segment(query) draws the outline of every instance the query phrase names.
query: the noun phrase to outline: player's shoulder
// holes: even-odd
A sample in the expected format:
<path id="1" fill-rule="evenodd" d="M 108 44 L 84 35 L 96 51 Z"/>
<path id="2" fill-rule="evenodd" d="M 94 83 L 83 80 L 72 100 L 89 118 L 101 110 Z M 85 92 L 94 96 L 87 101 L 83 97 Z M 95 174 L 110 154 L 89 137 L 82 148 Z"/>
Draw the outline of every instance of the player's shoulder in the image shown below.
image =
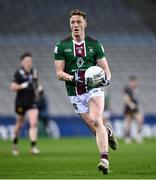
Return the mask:
<path id="1" fill-rule="evenodd" d="M 90 44 L 98 53 L 97 59 L 98 57 L 98 59 L 104 57 L 105 56 L 104 52 L 105 52 L 103 45 L 100 41 L 89 36 L 86 37 L 87 43 L 90 47 Z"/>
<path id="2" fill-rule="evenodd" d="M 103 45 L 100 41 L 96 39 L 91 37 L 92 36 L 87 36 L 86 39 L 89 45 L 93 46 L 94 48 L 101 52 L 101 49 L 104 54 L 104 49 Z"/>
<path id="3" fill-rule="evenodd" d="M 62 42 L 63 43 L 64 43 L 68 42 L 72 40 L 71 35 L 69 35 L 63 39 Z"/>
<path id="4" fill-rule="evenodd" d="M 88 35 L 86 36 L 86 40 L 94 43 L 98 43 L 99 41 L 96 39 Z"/>
<path id="5" fill-rule="evenodd" d="M 124 90 L 130 89 L 129 88 L 127 84 L 125 87 L 124 85 Z"/>
<path id="6" fill-rule="evenodd" d="M 92 43 L 99 44 L 101 44 L 100 41 L 88 35 L 86 36 L 86 40 Z"/>
<path id="7" fill-rule="evenodd" d="M 67 44 L 67 43 L 72 42 L 72 40 L 71 36 L 68 36 L 63 39 L 58 41 L 57 40 L 54 50 L 54 54 L 58 54 L 58 52 L 61 52 L 62 50 L 62 53 L 65 48 Z"/>
<path id="8" fill-rule="evenodd" d="M 13 75 L 16 80 L 15 81 L 18 79 L 20 79 L 23 75 L 24 74 L 22 70 L 20 69 L 22 68 L 19 68 L 14 71 L 14 75 Z"/>
<path id="9" fill-rule="evenodd" d="M 23 68 L 19 67 L 15 72 L 16 75 L 21 75 L 21 76 L 25 74 L 25 72 Z"/>
<path id="10" fill-rule="evenodd" d="M 131 89 L 128 85 L 124 87 L 124 92 L 126 93 L 130 93 L 131 91 Z"/>
<path id="11" fill-rule="evenodd" d="M 57 41 L 56 45 L 60 45 L 68 42 L 72 40 L 71 36 L 69 36 L 71 35 L 67 36 L 61 40 Z"/>

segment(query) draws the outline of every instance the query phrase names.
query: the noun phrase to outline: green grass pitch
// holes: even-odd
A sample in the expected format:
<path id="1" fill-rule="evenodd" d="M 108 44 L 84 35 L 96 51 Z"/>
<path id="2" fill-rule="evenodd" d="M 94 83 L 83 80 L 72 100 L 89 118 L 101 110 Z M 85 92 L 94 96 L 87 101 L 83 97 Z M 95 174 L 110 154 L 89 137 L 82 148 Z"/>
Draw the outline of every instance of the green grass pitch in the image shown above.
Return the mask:
<path id="1" fill-rule="evenodd" d="M 11 141 L 4 141 L 0 140 L 0 179 L 47 179 L 45 178 L 52 179 L 121 179 L 119 178 L 126 179 L 130 178 L 137 179 L 152 179 L 156 178 L 156 139 L 146 139 L 143 144 L 137 144 L 134 142 L 129 145 L 125 145 L 121 139 L 119 142 L 119 149 L 116 151 L 110 150 L 109 154 L 110 164 L 110 168 L 111 172 L 107 175 L 103 175 L 102 173 L 97 170 L 97 165 L 99 161 L 99 155 L 94 138 L 85 138 L 64 138 L 59 140 L 47 139 L 39 139 L 38 145 L 42 152 L 40 155 L 31 155 L 29 147 L 29 140 L 25 139 L 20 140 L 19 149 L 20 147 L 20 156 L 14 157 L 11 153 Z"/>

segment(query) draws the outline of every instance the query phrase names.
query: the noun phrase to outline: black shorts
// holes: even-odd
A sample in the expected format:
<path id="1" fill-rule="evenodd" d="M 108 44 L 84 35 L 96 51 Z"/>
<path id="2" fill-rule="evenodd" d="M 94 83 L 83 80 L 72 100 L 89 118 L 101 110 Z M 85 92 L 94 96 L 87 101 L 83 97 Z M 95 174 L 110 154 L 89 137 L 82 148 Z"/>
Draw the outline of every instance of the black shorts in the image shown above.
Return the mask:
<path id="1" fill-rule="evenodd" d="M 132 109 L 127 106 L 125 106 L 124 111 L 124 115 L 128 115 L 132 116 L 136 114 L 138 112 L 139 112 L 138 108 Z"/>
<path id="2" fill-rule="evenodd" d="M 24 116 L 27 111 L 31 109 L 38 109 L 38 104 L 36 103 L 34 103 L 30 105 L 16 105 L 15 108 L 15 112 L 19 115 L 20 115 Z"/>

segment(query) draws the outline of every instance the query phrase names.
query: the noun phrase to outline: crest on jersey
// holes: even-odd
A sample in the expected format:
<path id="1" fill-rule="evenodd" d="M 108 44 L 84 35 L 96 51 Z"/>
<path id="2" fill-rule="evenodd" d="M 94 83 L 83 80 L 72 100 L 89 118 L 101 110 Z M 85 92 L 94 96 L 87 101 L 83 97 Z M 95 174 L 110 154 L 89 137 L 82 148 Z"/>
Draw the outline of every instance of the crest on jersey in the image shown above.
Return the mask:
<path id="1" fill-rule="evenodd" d="M 84 62 L 83 58 L 82 57 L 78 57 L 77 62 L 76 63 L 79 68 L 81 68 L 83 66 Z"/>
<path id="2" fill-rule="evenodd" d="M 89 53 L 94 53 L 94 51 L 92 47 L 89 47 Z"/>

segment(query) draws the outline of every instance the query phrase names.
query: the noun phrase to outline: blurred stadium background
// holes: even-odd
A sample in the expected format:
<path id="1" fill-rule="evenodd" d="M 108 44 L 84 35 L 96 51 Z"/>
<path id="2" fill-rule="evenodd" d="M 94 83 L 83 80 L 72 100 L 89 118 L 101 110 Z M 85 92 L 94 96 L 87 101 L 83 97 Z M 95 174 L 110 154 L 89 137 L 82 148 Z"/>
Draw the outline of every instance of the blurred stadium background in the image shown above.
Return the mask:
<path id="1" fill-rule="evenodd" d="M 14 94 L 10 92 L 9 87 L 13 74 L 19 63 L 19 56 L 24 52 L 32 52 L 34 59 L 34 66 L 39 70 L 41 82 L 43 84 L 47 97 L 49 105 L 49 117 L 52 122 L 52 136 L 58 137 L 72 135 L 90 135 L 89 131 L 83 124 L 81 120 L 76 116 L 67 96 L 64 84 L 56 79 L 53 61 L 53 51 L 56 41 L 66 36 L 69 32 L 68 15 L 71 9 L 79 8 L 87 12 L 88 18 L 88 34 L 100 40 L 104 45 L 112 73 L 111 91 L 112 99 L 111 97 L 113 111 L 112 120 L 117 135 L 122 137 L 122 128 L 123 122 L 122 118 L 123 102 L 123 87 L 126 85 L 129 75 L 137 75 L 140 81 L 141 101 L 145 115 L 145 125 L 144 134 L 150 137 L 156 135 L 156 97 L 155 93 L 156 87 L 156 23 L 155 15 L 156 9 L 156 2 L 152 0 L 85 0 L 74 1 L 72 0 L 37 0 L 33 1 L 29 0 L 0 0 L 0 89 L 0 137 L 6 139 L 11 136 L 13 124 L 15 120 L 14 107 Z M 23 136 L 26 136 L 26 131 L 23 130 Z"/>

